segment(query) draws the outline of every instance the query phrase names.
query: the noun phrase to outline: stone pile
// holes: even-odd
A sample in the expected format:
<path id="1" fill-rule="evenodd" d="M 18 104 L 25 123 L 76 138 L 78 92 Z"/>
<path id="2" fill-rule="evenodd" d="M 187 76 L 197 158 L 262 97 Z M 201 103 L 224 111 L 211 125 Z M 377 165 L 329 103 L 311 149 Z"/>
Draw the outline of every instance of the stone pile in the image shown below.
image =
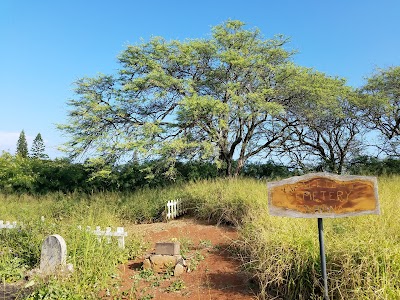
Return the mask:
<path id="1" fill-rule="evenodd" d="M 156 243 L 155 254 L 152 254 L 145 258 L 143 265 L 143 269 L 152 269 L 156 273 L 165 273 L 173 271 L 173 276 L 179 276 L 183 274 L 187 268 L 186 262 L 180 254 L 180 243 L 176 242 L 170 242 L 168 243 Z"/>

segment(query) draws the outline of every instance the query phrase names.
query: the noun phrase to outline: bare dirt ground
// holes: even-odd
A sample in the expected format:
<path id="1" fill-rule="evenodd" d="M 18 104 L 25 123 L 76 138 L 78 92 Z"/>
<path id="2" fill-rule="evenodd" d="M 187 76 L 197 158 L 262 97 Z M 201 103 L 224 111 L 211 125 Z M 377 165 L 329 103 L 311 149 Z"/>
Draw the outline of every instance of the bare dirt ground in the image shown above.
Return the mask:
<path id="1" fill-rule="evenodd" d="M 141 268 L 144 256 L 128 263 L 120 267 L 122 282 L 120 289 L 121 299 L 161 299 L 165 300 L 180 299 L 211 299 L 220 300 L 224 299 L 235 300 L 245 300 L 256 299 L 256 295 L 248 275 L 240 271 L 240 263 L 233 258 L 229 251 L 229 246 L 237 236 L 237 232 L 233 227 L 212 225 L 188 218 L 184 218 L 164 223 L 134 225 L 127 229 L 131 232 L 136 232 L 143 235 L 153 248 L 156 242 L 181 241 L 181 252 L 183 248 L 190 249 L 186 255 L 192 263 L 191 270 L 179 277 L 160 275 L 144 277 L 145 273 Z"/>

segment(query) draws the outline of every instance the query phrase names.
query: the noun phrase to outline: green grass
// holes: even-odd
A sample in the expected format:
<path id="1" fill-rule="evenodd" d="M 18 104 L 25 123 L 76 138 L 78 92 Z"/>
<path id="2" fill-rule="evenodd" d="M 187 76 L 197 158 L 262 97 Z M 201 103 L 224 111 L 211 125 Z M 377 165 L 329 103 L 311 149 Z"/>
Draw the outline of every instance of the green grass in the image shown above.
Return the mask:
<path id="1" fill-rule="evenodd" d="M 22 222 L 22 226 L 18 229 L 0 230 L 0 253 L 0 275 L 3 283 L 16 281 L 22 278 L 24 271 L 37 268 L 40 262 L 40 252 L 41 246 L 46 236 L 57 233 L 65 239 L 67 246 L 67 263 L 73 263 L 74 271 L 71 276 L 64 278 L 56 277 L 44 280 L 37 278 L 33 278 L 35 283 L 34 290 L 28 299 L 98 299 L 99 292 L 106 289 L 112 290 L 115 284 L 118 264 L 140 253 L 142 249 L 142 241 L 132 235 L 127 238 L 125 249 L 119 249 L 116 241 L 110 244 L 99 242 L 93 234 L 78 229 L 77 225 L 88 226 L 109 226 L 114 227 L 121 226 L 121 221 L 115 209 L 115 205 L 107 202 L 107 199 L 99 195 L 90 197 L 76 194 L 62 196 L 58 195 L 50 195 L 38 198 L 30 196 L 3 196 L 0 200 L 2 204 L 0 211 L 1 219 Z M 41 216 L 45 217 L 44 222 L 41 221 Z"/>
<path id="2" fill-rule="evenodd" d="M 68 250 L 68 262 L 74 265 L 75 271 L 72 276 L 61 280 L 56 278 L 46 283 L 36 285 L 31 299 L 63 298 L 68 299 L 97 299 L 100 291 L 109 290 L 111 295 L 118 294 L 117 264 L 139 254 L 143 248 L 143 241 L 132 236 L 128 236 L 127 249 L 119 250 L 115 245 L 99 244 L 95 237 L 77 229 L 77 225 L 88 226 L 125 226 L 134 223 L 162 220 L 165 201 L 181 197 L 188 205 L 193 216 L 215 222 L 236 225 L 241 237 L 233 245 L 243 264 L 243 268 L 252 274 L 259 287 L 260 299 L 280 298 L 285 299 L 321 299 L 321 282 L 317 219 L 299 219 L 270 216 L 268 212 L 266 182 L 248 179 L 217 180 L 201 181 L 159 189 L 146 189 L 133 193 L 102 193 L 90 195 L 75 193 L 65 195 L 56 193 L 38 197 L 23 195 L 0 195 L 0 219 L 12 221 L 22 221 L 24 226 L 18 230 L 0 230 L 0 273 L 2 282 L 12 282 L 20 279 L 26 270 L 38 267 L 41 243 L 47 235 L 57 233 L 66 239 Z M 329 295 L 331 299 L 400 299 L 400 226 L 398 210 L 400 206 L 400 177 L 384 177 L 379 179 L 379 188 L 381 215 L 374 215 L 324 220 Z M 41 216 L 45 216 L 45 222 L 40 221 Z"/>

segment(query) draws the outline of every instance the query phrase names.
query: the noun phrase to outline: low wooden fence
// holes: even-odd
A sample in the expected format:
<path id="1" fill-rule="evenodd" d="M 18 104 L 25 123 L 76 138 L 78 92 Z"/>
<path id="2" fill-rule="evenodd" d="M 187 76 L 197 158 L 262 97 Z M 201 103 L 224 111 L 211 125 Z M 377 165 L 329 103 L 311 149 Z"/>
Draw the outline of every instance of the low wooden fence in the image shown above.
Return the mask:
<path id="1" fill-rule="evenodd" d="M 186 213 L 187 212 L 187 208 L 184 202 L 180 199 L 175 199 L 177 200 L 171 200 L 167 202 L 166 207 L 166 219 L 169 220 L 173 219 L 177 217 Z"/>
<path id="2" fill-rule="evenodd" d="M 0 220 L 0 229 L 10 229 L 17 228 L 17 222 L 14 221 L 14 222 Z"/>
<path id="3" fill-rule="evenodd" d="M 86 231 L 97 236 L 99 241 L 104 237 L 105 237 L 108 243 L 111 243 L 111 237 L 117 237 L 118 242 L 118 246 L 123 249 L 124 247 L 125 249 L 125 237 L 127 236 L 127 232 L 125 232 L 123 227 L 118 227 L 117 226 L 116 231 L 112 231 L 111 227 L 106 227 L 105 230 L 101 230 L 101 226 L 96 226 L 94 230 L 90 228 L 92 227 L 87 225 L 86 230 Z M 79 224 L 78 229 L 82 229 L 82 228 Z"/>
<path id="4" fill-rule="evenodd" d="M 86 231 L 97 236 L 99 241 L 104 237 L 105 237 L 108 243 L 110 243 L 112 237 L 116 237 L 118 241 L 118 245 L 121 249 L 125 247 L 125 238 L 127 235 L 123 227 L 118 227 L 117 226 L 116 231 L 112 231 L 111 227 L 106 227 L 105 230 L 101 230 L 101 226 L 96 226 L 94 230 L 92 230 L 90 226 L 86 226 Z M 22 222 L 18 225 L 16 221 L 13 222 L 0 220 L 0 229 L 14 229 L 20 226 L 21 226 Z M 81 227 L 79 224 L 78 229 L 82 230 L 82 225 Z M 44 217 L 42 217 L 41 220 L 44 221 Z"/>

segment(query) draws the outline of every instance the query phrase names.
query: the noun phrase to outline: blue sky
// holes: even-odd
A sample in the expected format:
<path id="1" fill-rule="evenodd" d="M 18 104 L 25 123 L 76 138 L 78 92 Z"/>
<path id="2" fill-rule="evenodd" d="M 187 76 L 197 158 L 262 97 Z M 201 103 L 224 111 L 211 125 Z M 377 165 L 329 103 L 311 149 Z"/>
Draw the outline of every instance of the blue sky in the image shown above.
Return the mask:
<path id="1" fill-rule="evenodd" d="M 67 100 L 73 98 L 73 82 L 84 76 L 94 76 L 99 73 L 114 73 L 118 67 L 116 56 L 130 44 L 135 44 L 154 36 L 162 36 L 168 39 L 204 38 L 210 35 L 211 27 L 220 24 L 228 19 L 237 19 L 246 23 L 249 28 L 258 27 L 266 38 L 280 33 L 291 38 L 289 47 L 298 51 L 294 58 L 295 63 L 332 75 L 346 78 L 350 86 L 359 87 L 364 83 L 364 78 L 372 73 L 376 67 L 383 68 L 394 65 L 400 65 L 400 1 L 396 0 L 338 0 L 334 1 L 294 0 L 271 1 L 267 0 L 212 0 L 193 1 L 163 0 L 134 1 L 122 0 L 40 0 L 34 1 L 0 0 L 0 149 L 14 153 L 19 134 L 23 128 L 28 138 L 29 149 L 36 134 L 40 132 L 46 144 L 46 151 L 52 158 L 64 155 L 55 149 L 67 139 L 54 127 L 58 123 L 65 123 L 67 114 Z"/>

